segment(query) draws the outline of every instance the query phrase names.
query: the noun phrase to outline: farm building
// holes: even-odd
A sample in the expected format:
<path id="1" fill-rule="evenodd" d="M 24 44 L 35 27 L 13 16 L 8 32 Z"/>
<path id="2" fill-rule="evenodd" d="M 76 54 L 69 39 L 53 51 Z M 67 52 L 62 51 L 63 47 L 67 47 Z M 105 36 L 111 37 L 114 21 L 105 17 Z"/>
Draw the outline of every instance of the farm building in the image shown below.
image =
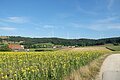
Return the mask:
<path id="1" fill-rule="evenodd" d="M 15 44 L 9 44 L 8 47 L 14 51 L 24 51 L 24 46 L 23 45 Z"/>

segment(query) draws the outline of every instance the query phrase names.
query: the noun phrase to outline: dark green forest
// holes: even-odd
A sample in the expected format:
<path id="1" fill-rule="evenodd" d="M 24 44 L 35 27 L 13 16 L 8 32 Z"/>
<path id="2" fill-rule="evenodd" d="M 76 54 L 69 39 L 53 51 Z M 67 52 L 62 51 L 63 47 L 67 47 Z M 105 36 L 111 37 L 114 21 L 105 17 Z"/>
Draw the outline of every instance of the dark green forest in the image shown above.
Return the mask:
<path id="1" fill-rule="evenodd" d="M 92 46 L 99 45 L 110 44 L 119 45 L 120 43 L 120 37 L 109 38 L 99 39 L 82 39 L 84 38 L 80 39 L 70 39 L 56 38 L 33 38 L 27 37 L 13 36 L 9 36 L 9 38 L 3 40 L 15 42 L 19 42 L 22 41 L 22 43 L 19 43 L 27 47 L 28 48 L 30 48 L 34 45 L 42 43 L 48 43 L 52 45 L 52 44 L 56 45 L 69 46 L 77 46 L 75 47 L 80 46 Z M 0 39 L 1 42 L 3 39 Z"/>

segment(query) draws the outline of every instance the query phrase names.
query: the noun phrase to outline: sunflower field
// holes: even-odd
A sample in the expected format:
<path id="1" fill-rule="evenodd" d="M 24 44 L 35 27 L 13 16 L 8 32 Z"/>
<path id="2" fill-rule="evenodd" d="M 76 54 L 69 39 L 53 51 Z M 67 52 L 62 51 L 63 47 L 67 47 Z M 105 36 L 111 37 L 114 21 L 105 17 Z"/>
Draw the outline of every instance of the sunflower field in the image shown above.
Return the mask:
<path id="1" fill-rule="evenodd" d="M 87 64 L 93 60 L 110 51 L 106 50 L 72 50 L 58 50 L 60 51 L 44 52 L 0 52 L 0 80 L 63 80 L 64 77 L 68 75 L 73 71 L 74 71 Z"/>

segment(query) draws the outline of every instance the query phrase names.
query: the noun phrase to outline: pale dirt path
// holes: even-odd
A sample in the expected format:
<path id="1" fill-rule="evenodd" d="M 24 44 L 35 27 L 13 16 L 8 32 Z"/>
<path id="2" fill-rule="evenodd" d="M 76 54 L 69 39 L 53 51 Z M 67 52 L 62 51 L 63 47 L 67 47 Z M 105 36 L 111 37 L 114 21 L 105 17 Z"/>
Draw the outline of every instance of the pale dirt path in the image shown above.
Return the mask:
<path id="1" fill-rule="evenodd" d="M 113 55 L 108 56 L 103 63 L 103 64 L 100 71 L 99 79 L 96 80 L 120 80 L 120 54 L 111 54 Z"/>

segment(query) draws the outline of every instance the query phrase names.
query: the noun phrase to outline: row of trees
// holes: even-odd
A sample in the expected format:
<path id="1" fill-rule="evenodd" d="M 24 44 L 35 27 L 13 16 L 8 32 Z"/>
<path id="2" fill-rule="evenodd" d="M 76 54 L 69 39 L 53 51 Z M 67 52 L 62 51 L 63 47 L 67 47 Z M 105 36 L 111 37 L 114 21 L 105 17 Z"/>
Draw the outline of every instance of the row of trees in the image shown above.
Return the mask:
<path id="1" fill-rule="evenodd" d="M 56 45 L 71 46 L 89 46 L 100 45 L 109 44 L 110 43 L 116 45 L 120 44 L 120 37 L 111 38 L 99 39 L 95 40 L 97 39 L 69 39 L 55 38 L 34 38 L 24 37 L 16 36 L 18 37 L 14 36 L 12 36 L 7 39 L 5 40 L 10 41 L 12 41 L 17 42 L 22 41 L 24 42 L 20 44 L 25 45 L 25 47 L 29 48 L 34 47 L 34 48 L 39 47 L 47 47 L 45 46 L 42 45 L 47 45 L 48 48 L 48 46 L 52 47 L 50 46 Z"/>
<path id="2" fill-rule="evenodd" d="M 11 51 L 11 48 L 10 50 L 7 44 L 0 44 L 0 51 Z"/>
<path id="3" fill-rule="evenodd" d="M 30 48 L 53 48 L 54 46 L 54 44 L 50 43 L 41 43 L 37 44 L 33 44 L 28 47 Z"/>

